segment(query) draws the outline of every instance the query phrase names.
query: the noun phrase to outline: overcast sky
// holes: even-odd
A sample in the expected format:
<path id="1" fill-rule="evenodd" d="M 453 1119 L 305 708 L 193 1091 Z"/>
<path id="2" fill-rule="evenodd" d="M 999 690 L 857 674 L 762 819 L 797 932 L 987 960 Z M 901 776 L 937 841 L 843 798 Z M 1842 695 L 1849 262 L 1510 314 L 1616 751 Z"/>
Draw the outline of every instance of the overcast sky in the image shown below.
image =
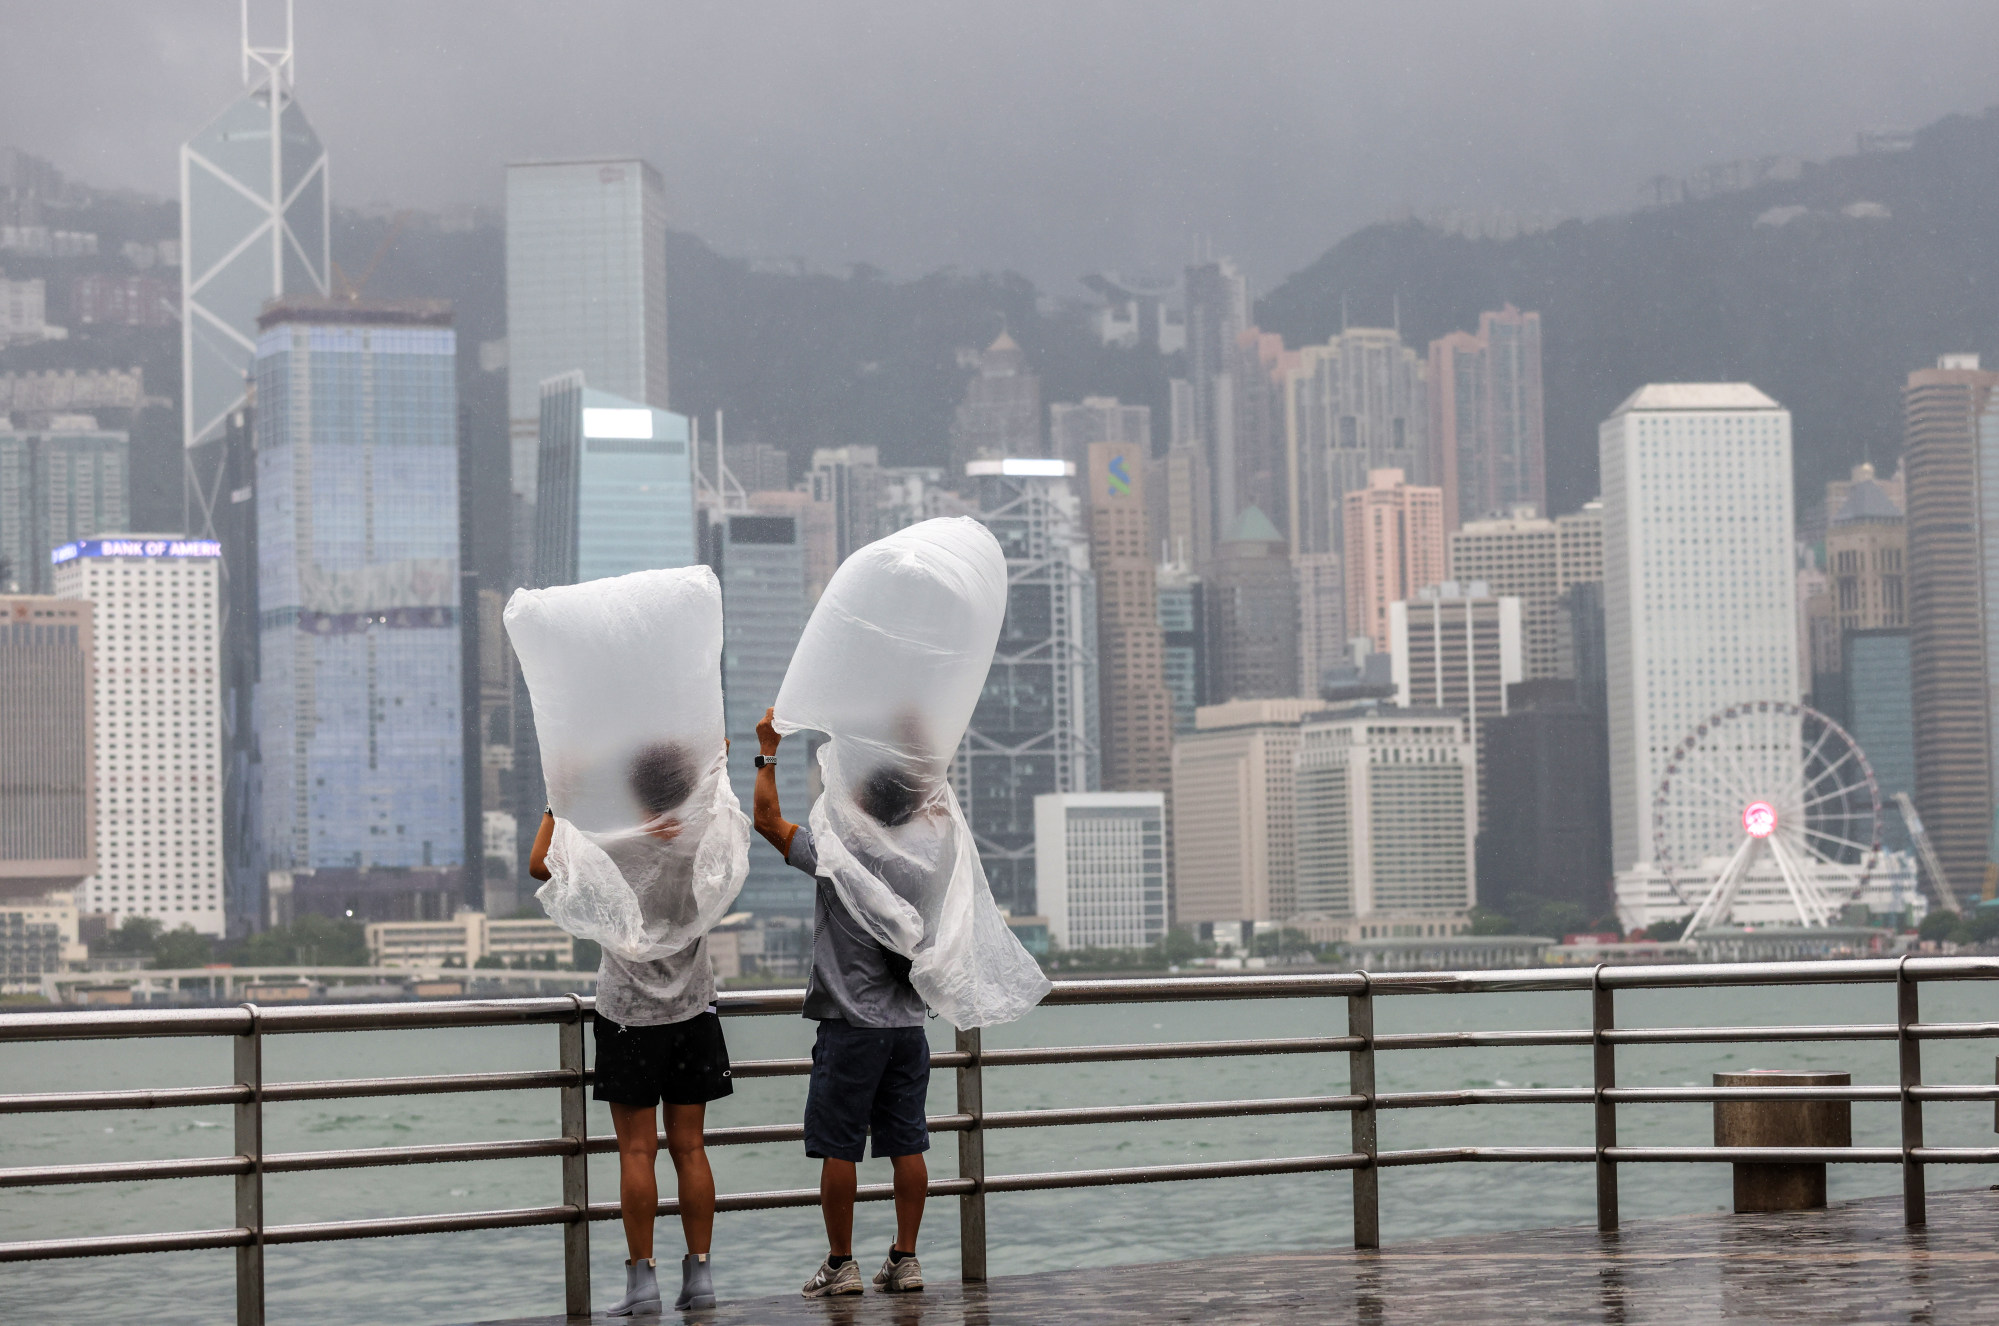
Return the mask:
<path id="1" fill-rule="evenodd" d="M 1322 0 L 1078 0 L 557 3 L 546 0 L 298 0 L 299 98 L 328 147 L 335 203 L 439 207 L 500 200 L 505 161 L 639 153 L 663 169 L 675 223 L 731 254 L 802 258 L 827 269 L 865 260 L 904 276 L 942 266 L 1019 269 L 1062 294 L 1087 270 L 1172 271 L 1204 237 L 1266 289 L 1359 226 L 1413 208 L 1591 215 L 1630 208 L 1645 179 L 1744 156 L 1842 153 L 1860 129 L 1908 127 L 1998 101 L 1999 4 L 1592 0 L 1343 4 Z M 172 194 L 178 146 L 239 91 L 236 0 L 0 0 L 0 140 L 50 158 L 76 179 Z"/>

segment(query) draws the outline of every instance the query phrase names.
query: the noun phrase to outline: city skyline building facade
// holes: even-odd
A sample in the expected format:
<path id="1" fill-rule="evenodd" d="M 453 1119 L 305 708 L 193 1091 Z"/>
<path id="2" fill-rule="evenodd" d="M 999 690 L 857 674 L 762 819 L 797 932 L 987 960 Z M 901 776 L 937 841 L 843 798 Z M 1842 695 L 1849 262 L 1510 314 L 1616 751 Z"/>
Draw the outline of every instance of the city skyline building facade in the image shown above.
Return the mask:
<path id="1" fill-rule="evenodd" d="M 1480 758 L 1489 775 L 1481 779 L 1481 828 L 1477 854 L 1477 878 L 1481 904 L 1510 918 L 1524 933 L 1532 915 L 1549 904 L 1567 904 L 1581 912 L 1580 924 L 1607 914 L 1612 909 L 1609 782 L 1605 718 L 1578 700 L 1575 682 L 1565 679 L 1536 679 L 1511 687 L 1507 714 L 1484 721 Z"/>
<path id="2" fill-rule="evenodd" d="M 541 384 L 534 584 L 539 587 L 574 584 L 641 571 L 693 565 L 701 560 L 690 452 L 690 425 L 686 417 L 591 388 L 581 371 L 555 375 Z"/>
<path id="3" fill-rule="evenodd" d="M 1091 793 L 1043 794 L 1035 799 L 1037 894 L 1053 945 L 1061 949 L 1102 948 L 1139 949 L 1158 942 L 1166 935 L 1168 895 L 1165 797 L 1160 791 L 1108 791 Z"/>
<path id="4" fill-rule="evenodd" d="M 828 504 L 833 512 L 836 565 L 879 536 L 880 512 L 888 479 L 880 464 L 878 447 L 854 445 L 814 450 L 805 485 L 814 500 Z"/>
<path id="5" fill-rule="evenodd" d="M 1842 721 L 1865 753 L 1880 792 L 1883 847 L 1889 851 L 1912 852 L 1912 841 L 1899 805 L 1892 799 L 1898 792 L 1914 796 L 1918 764 L 1911 683 L 1912 669 L 1910 634 L 1906 628 L 1849 629 L 1843 636 Z"/>
<path id="6" fill-rule="evenodd" d="M 1327 670 L 1347 663 L 1348 635 L 1346 625 L 1345 587 L 1342 558 L 1336 553 L 1299 553 L 1290 558 L 1297 587 L 1300 694 L 1320 695 L 1322 679 Z"/>
<path id="7" fill-rule="evenodd" d="M 1146 457 L 1151 455 L 1151 409 L 1144 405 L 1125 405 L 1116 397 L 1092 396 L 1077 402 L 1060 402 L 1050 405 L 1050 427 L 1051 449 L 1055 457 L 1076 465 L 1081 470 L 1087 465 L 1090 447 L 1101 442 L 1114 444 L 1128 454 Z"/>
<path id="8" fill-rule="evenodd" d="M 263 314 L 255 383 L 256 500 L 259 559 L 260 676 L 253 705 L 261 755 L 260 831 L 271 917 L 319 912 L 375 920 L 444 918 L 461 902 L 466 849 L 463 811 L 456 342 L 449 306 L 433 301 L 375 302 L 306 300 L 276 302 Z"/>
<path id="9" fill-rule="evenodd" d="M 1157 568 L 1158 617 L 1162 635 L 1162 676 L 1173 710 L 1173 729 L 1176 734 L 1194 730 L 1197 709 L 1208 703 L 1208 640 L 1205 625 L 1204 583 L 1184 564 L 1168 563 Z"/>
<path id="10" fill-rule="evenodd" d="M 0 899 L 30 898 L 73 889 L 96 870 L 96 728 L 94 706 L 99 679 L 95 657 L 94 608 L 90 602 L 43 596 L 0 596 Z"/>
<path id="11" fill-rule="evenodd" d="M 1999 373 L 1983 369 L 1976 354 L 1942 355 L 1935 368 L 1912 371 L 1905 385 L 1903 470 L 1906 498 L 1907 583 L 1916 776 L 1915 803 L 1950 885 L 1962 900 L 1989 894 L 1994 794 L 1992 687 L 1999 614 L 1988 609 L 1999 586 Z"/>
<path id="12" fill-rule="evenodd" d="M 954 416 L 948 448 L 954 468 L 979 460 L 1000 460 L 1011 457 L 1039 457 L 1044 455 L 1040 377 L 1030 368 L 1024 351 L 1004 329 L 974 360 L 974 370 Z"/>
<path id="13" fill-rule="evenodd" d="M 1233 701 L 1201 708 L 1194 731 L 1175 738 L 1173 757 L 1173 919 L 1176 924 L 1230 924 L 1287 919 L 1298 912 L 1294 823 L 1295 766 L 1301 721 L 1325 707 L 1317 699 L 1293 698 Z"/>
<path id="14" fill-rule="evenodd" d="M 1297 585 L 1284 537 L 1257 507 L 1245 508 L 1227 539 L 1217 545 L 1215 558 L 1204 571 L 1205 618 L 1208 631 L 1208 690 L 1211 703 L 1264 698 L 1292 698 L 1300 695 Z"/>
<path id="15" fill-rule="evenodd" d="M 79 912 L 156 919 L 169 931 L 187 925 L 202 934 L 220 937 L 227 931 L 219 674 L 219 544 L 164 535 L 124 534 L 68 544 L 54 554 L 56 595 L 92 604 L 94 650 L 91 711 L 95 793 L 96 871 L 74 891 Z"/>
<path id="16" fill-rule="evenodd" d="M 1447 582 L 1419 590 L 1415 598 L 1390 604 L 1391 666 L 1398 705 L 1451 711 L 1465 718 L 1477 754 L 1478 790 L 1482 809 L 1489 789 L 1485 739 L 1485 723 L 1509 713 L 1509 690 L 1524 679 L 1522 615 L 1519 598 L 1494 596 L 1483 582 Z"/>
<path id="17" fill-rule="evenodd" d="M 1337 919 L 1391 917 L 1404 923 L 1454 926 L 1478 899 L 1474 859 L 1477 814 L 1475 759 L 1464 721 L 1456 713 L 1430 708 L 1400 708 L 1367 702 L 1306 717 L 1296 732 L 1292 819 L 1296 913 Z"/>
<path id="18" fill-rule="evenodd" d="M 1525 679 L 1573 678 L 1575 665 L 1564 598 L 1575 583 L 1603 580 L 1602 503 L 1594 499 L 1578 510 L 1549 521 L 1524 506 L 1503 517 L 1467 521 L 1449 535 L 1449 572 L 1452 580 L 1485 582 L 1494 594 L 1520 598 L 1522 606 Z"/>
<path id="19" fill-rule="evenodd" d="M 128 527 L 130 515 L 129 434 L 123 430 L 99 428 L 95 417 L 85 414 L 53 414 L 43 427 L 16 429 L 7 426 L 5 413 L 0 413 L 0 558 L 11 567 L 10 577 L 0 577 L 0 590 L 9 590 L 8 579 L 23 593 L 47 595 L 52 585 L 51 552 L 61 545 Z"/>
<path id="20" fill-rule="evenodd" d="M 1173 442 L 1191 442 L 1204 460 L 1210 482 L 1205 522 L 1211 531 L 1231 530 L 1240 512 L 1240 498 L 1234 487 L 1234 465 L 1223 463 L 1222 442 L 1225 415 L 1233 415 L 1228 380 L 1238 339 L 1250 328 L 1250 307 L 1246 279 L 1227 257 L 1191 264 L 1185 271 L 1187 391 L 1181 408 L 1175 408 Z"/>
<path id="21" fill-rule="evenodd" d="M 666 206 L 663 179 L 649 163 L 633 158 L 509 164 L 506 173 L 506 322 L 512 487 L 518 505 L 516 573 L 529 573 L 535 522 L 530 511 L 539 491 L 540 383 L 561 374 L 579 370 L 591 388 L 662 410 L 670 408 L 665 256 Z"/>
<path id="22" fill-rule="evenodd" d="M 1351 559 L 1344 530 L 1347 494 L 1368 488 L 1372 471 L 1395 468 L 1414 486 L 1434 486 L 1428 441 L 1429 415 L 1425 365 L 1394 328 L 1348 328 L 1325 344 L 1300 349 L 1286 376 L 1284 401 L 1292 552 L 1339 552 Z"/>
<path id="23" fill-rule="evenodd" d="M 1466 521 L 1492 517 L 1523 505 L 1546 512 L 1545 439 L 1539 314 L 1507 306 L 1481 314 L 1477 333 L 1455 332 L 1430 344 L 1428 362 L 1432 480 L 1444 490 L 1447 526 L 1453 530 Z"/>
<path id="24" fill-rule="evenodd" d="M 1095 581 L 1100 694 L 1101 786 L 1107 792 L 1169 791 L 1174 705 L 1164 677 L 1164 636 L 1159 620 L 1157 567 L 1151 555 L 1146 493 L 1149 482 L 1148 441 L 1143 429 L 1135 440 L 1099 440 L 1086 446 L 1079 478 L 1085 493 L 1092 571 Z"/>
<path id="25" fill-rule="evenodd" d="M 1353 637 L 1367 636 L 1375 653 L 1391 651 L 1389 604 L 1414 597 L 1419 589 L 1442 582 L 1446 576 L 1442 489 L 1407 482 L 1403 471 L 1391 468 L 1368 471 L 1365 485 L 1344 495 L 1346 629 Z"/>
<path id="26" fill-rule="evenodd" d="M 997 537 L 1008 563 L 1008 604 L 991 670 L 953 764 L 953 781 L 998 904 L 1016 915 L 1035 915 L 1034 798 L 1043 794 L 1097 791 L 1101 786 L 1098 652 L 1095 580 L 1090 564 L 1086 515 L 1065 461 L 1002 458 L 970 462 L 966 472 L 979 505 L 978 519 Z"/>
<path id="27" fill-rule="evenodd" d="M 1695 869 L 1706 856 L 1733 850 L 1742 830 L 1724 813 L 1657 826 L 1652 799 L 1667 758 L 1682 739 L 1727 706 L 1745 701 L 1797 702 L 1800 694 L 1793 595 L 1793 506 L 1790 412 L 1749 383 L 1650 384 L 1633 393 L 1600 427 L 1600 472 L 1603 484 L 1604 596 L 1614 868 L 1621 871 L 1653 859 L 1656 828 L 1680 865 Z"/>

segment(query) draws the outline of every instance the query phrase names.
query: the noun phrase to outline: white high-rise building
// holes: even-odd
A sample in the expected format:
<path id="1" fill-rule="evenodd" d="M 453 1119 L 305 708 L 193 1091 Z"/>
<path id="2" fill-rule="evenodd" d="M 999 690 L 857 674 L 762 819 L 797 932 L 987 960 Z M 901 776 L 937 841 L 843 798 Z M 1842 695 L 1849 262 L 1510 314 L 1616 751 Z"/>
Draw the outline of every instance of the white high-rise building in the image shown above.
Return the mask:
<path id="1" fill-rule="evenodd" d="M 1167 889 L 1164 794 L 1158 792 L 1045 793 L 1035 797 L 1036 897 L 1048 920 L 1050 939 L 1061 948 L 1142 948 L 1163 938 L 1167 930 Z"/>
<path id="2" fill-rule="evenodd" d="M 55 550 L 55 591 L 59 597 L 95 603 L 94 720 L 96 871 L 76 889 L 79 912 L 112 914 L 115 924 L 130 916 L 153 917 L 169 930 L 185 925 L 205 934 L 224 935 L 220 690 L 218 677 L 219 543 L 160 535 L 118 535 L 72 543 Z"/>
<path id="3" fill-rule="evenodd" d="M 1666 760 L 1678 743 L 1716 712 L 1741 701 L 1800 699 L 1794 607 L 1791 414 L 1748 383 L 1650 384 L 1630 396 L 1600 427 L 1600 470 L 1603 487 L 1604 600 L 1614 867 L 1621 871 L 1654 856 L 1653 796 Z M 1672 859 L 1689 863 L 1734 846 L 1705 821 L 1668 827 Z"/>
<path id="4" fill-rule="evenodd" d="M 1533 508 L 1522 506 L 1505 516 L 1467 522 L 1449 535 L 1450 578 L 1462 582 L 1485 582 L 1495 594 L 1520 598 L 1522 605 L 1526 680 L 1575 677 L 1571 622 L 1562 600 L 1573 583 L 1602 580 L 1602 503 L 1598 499 L 1553 520 L 1535 516 Z"/>

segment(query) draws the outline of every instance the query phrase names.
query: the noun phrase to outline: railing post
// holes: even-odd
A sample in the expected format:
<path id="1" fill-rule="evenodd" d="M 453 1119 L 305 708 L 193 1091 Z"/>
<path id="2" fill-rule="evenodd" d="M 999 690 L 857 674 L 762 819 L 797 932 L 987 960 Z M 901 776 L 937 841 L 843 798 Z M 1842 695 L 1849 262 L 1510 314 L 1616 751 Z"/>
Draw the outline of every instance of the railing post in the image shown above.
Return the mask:
<path id="1" fill-rule="evenodd" d="M 559 1024 L 559 1068 L 574 1075 L 560 1090 L 560 1120 L 562 1136 L 573 1142 L 573 1149 L 562 1156 L 562 1203 L 572 1209 L 564 1229 L 565 1311 L 570 1315 L 589 1315 L 591 1308 L 588 1202 L 587 1103 L 583 1080 L 585 1071 L 584 1022 L 581 998 L 572 993 L 573 1012 Z"/>
<path id="2" fill-rule="evenodd" d="M 1905 973 L 1908 955 L 1904 954 L 1897 968 L 1897 1040 L 1898 1044 L 1903 1190 L 1905 1224 L 1910 1226 L 1926 1225 L 1926 1203 L 1925 1180 L 1922 1164 L 1914 1158 L 1913 1151 L 1924 1146 L 1922 1102 L 1912 1096 L 1911 1089 L 1921 1084 L 1920 1042 L 1910 1036 L 1910 1028 L 1919 1021 L 1918 985 Z"/>
<path id="3" fill-rule="evenodd" d="M 1616 1085 L 1615 1047 L 1604 1035 L 1615 1026 L 1613 992 L 1601 984 L 1603 964 L 1598 964 L 1592 974 L 1592 1027 L 1594 1118 L 1596 1158 L 1596 1196 L 1599 1232 L 1615 1232 L 1620 1224 L 1617 1169 L 1615 1162 L 1606 1158 L 1606 1150 L 1617 1145 L 1616 1105 L 1603 1094 Z"/>
<path id="4" fill-rule="evenodd" d="M 1353 1241 L 1355 1248 L 1376 1248 L 1380 1247 L 1377 1154 L 1377 1128 L 1374 1029 L 1370 983 L 1367 973 L 1360 971 L 1361 991 L 1347 997 L 1348 1036 L 1361 1038 L 1363 1044 L 1349 1052 L 1349 1094 L 1361 1096 L 1364 1103 L 1350 1113 L 1351 1149 L 1366 1160 L 1352 1172 L 1353 1212 Z"/>
<path id="5" fill-rule="evenodd" d="M 244 1004 L 250 1022 L 244 1034 L 235 1037 L 233 1050 L 235 1082 L 249 1089 L 249 1098 L 234 1106 L 234 1140 L 237 1156 L 250 1160 L 250 1169 L 235 1178 L 235 1223 L 250 1232 L 250 1242 L 236 1248 L 235 1275 L 238 1326 L 263 1326 L 265 1315 L 263 1172 L 261 1040 L 258 1008 L 253 1004 Z"/>
<path id="6" fill-rule="evenodd" d="M 987 1280 L 987 1247 L 984 1181 L 985 1173 L 981 1047 L 981 1031 L 975 1028 L 956 1031 L 956 1049 L 968 1055 L 968 1062 L 957 1070 L 957 1113 L 971 1115 L 971 1127 L 958 1135 L 959 1176 L 973 1181 L 973 1190 L 960 1195 L 961 1281 L 968 1284 Z"/>

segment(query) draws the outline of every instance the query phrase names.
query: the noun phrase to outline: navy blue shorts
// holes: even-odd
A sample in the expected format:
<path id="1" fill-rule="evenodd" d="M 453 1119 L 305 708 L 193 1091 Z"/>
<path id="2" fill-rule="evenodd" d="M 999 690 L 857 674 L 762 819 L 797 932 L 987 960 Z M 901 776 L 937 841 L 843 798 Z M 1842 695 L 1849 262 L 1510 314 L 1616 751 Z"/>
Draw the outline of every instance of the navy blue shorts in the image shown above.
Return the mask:
<path id="1" fill-rule="evenodd" d="M 875 1158 L 918 1154 L 930 1148 L 925 1112 L 929 1077 L 929 1050 L 923 1027 L 872 1028 L 832 1020 L 819 1022 L 804 1118 L 804 1142 L 807 1156 L 860 1162 L 870 1133 Z"/>

